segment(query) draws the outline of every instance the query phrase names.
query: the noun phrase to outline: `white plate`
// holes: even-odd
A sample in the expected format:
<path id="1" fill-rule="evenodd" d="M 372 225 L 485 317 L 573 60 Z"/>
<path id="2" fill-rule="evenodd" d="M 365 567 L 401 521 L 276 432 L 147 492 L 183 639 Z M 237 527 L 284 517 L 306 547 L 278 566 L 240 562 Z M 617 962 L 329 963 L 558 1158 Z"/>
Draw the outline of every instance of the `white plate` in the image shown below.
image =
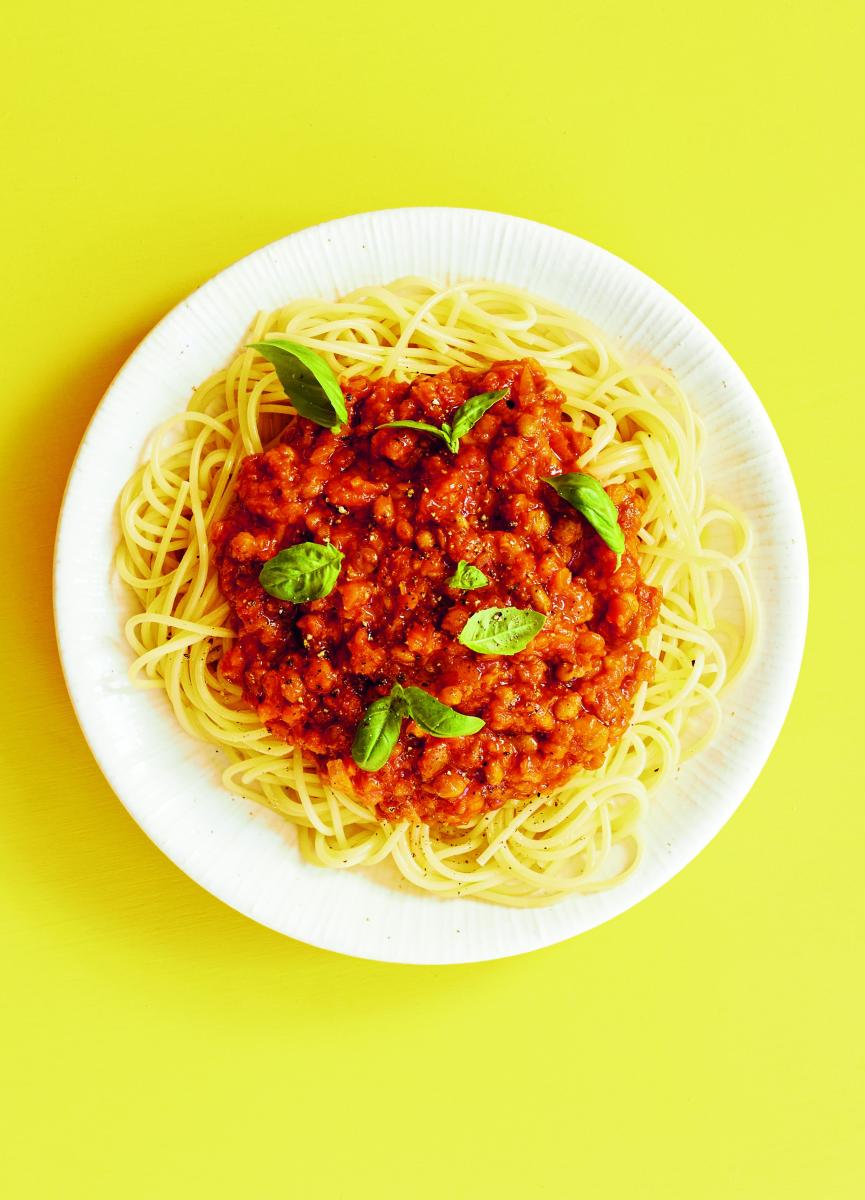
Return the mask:
<path id="1" fill-rule="evenodd" d="M 429 208 L 383 211 L 349 217 L 299 232 L 253 253 L 206 283 L 160 322 L 123 366 L 93 417 L 74 463 L 61 514 L 55 560 L 56 626 L 66 680 L 82 729 L 108 781 L 140 826 L 181 869 L 224 902 L 275 930 L 318 946 L 366 958 L 417 963 L 453 963 L 499 958 L 555 943 L 614 917 L 659 887 L 694 857 L 728 820 L 757 777 L 783 724 L 799 670 L 807 616 L 807 557 L 801 511 L 787 462 L 767 414 L 739 368 L 703 324 L 660 286 L 623 261 L 575 236 L 516 217 L 479 211 Z M 718 738 L 655 799 L 645 824 L 646 852 L 637 873 L 608 893 L 572 898 L 545 909 L 511 910 L 465 900 L 447 900 L 385 886 L 365 873 L 328 871 L 301 863 L 291 827 L 276 815 L 233 797 L 220 787 L 216 752 L 180 731 L 161 692 L 135 690 L 126 682 L 130 654 L 120 631 L 127 601 L 112 579 L 116 500 L 151 431 L 161 420 L 185 406 L 193 387 L 230 358 L 254 313 L 306 295 L 330 295 L 414 273 L 438 278 L 483 277 L 523 287 L 579 312 L 636 350 L 647 351 L 673 369 L 708 426 L 706 472 L 711 487 L 747 512 L 757 534 L 753 563 L 764 621 L 756 661 L 725 698 L 726 712 Z"/>

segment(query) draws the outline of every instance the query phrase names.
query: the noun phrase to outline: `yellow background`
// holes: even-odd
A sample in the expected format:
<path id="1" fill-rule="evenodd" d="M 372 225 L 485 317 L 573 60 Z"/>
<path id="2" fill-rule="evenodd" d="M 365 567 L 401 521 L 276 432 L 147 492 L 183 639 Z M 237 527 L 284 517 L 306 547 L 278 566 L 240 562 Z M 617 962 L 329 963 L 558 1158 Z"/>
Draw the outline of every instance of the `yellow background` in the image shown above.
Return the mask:
<path id="1" fill-rule="evenodd" d="M 850 1198 L 863 1195 L 863 701 L 863 549 L 855 510 L 863 504 L 863 4 L 655 2 L 472 4 L 229 2 L 69 3 L 18 4 L 3 16 L 0 70 L 2 305 L 0 660 L 0 888 L 3 1120 L 0 1189 L 11 1197 L 429 1197 Z M 295 943 L 250 923 L 198 889 L 146 840 L 108 789 L 83 742 L 66 699 L 53 644 L 49 586 L 53 525 L 73 451 L 106 384 L 149 326 L 194 286 L 255 247 L 316 221 L 381 206 L 460 204 L 523 214 L 583 235 L 637 264 L 697 311 L 746 370 L 775 422 L 799 484 L 809 533 L 813 587 L 809 641 L 799 690 L 775 753 L 739 814 L 691 868 L 632 912 L 578 940 L 514 960 L 445 970 L 354 962 Z"/>

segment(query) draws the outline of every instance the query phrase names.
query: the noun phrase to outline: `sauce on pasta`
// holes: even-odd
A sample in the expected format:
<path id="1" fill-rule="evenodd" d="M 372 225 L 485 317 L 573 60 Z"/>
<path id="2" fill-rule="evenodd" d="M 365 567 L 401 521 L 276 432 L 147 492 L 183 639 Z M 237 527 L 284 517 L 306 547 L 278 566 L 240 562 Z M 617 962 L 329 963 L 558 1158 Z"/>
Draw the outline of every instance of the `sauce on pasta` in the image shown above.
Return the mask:
<path id="1" fill-rule="evenodd" d="M 276 446 L 242 461 L 234 501 L 212 531 L 219 583 L 238 635 L 222 656 L 220 671 L 230 683 L 238 685 L 272 735 L 304 750 L 338 789 L 351 792 L 382 817 L 463 826 L 512 799 L 548 793 L 580 769 L 597 769 L 630 722 L 638 686 L 653 677 L 654 660 L 639 642 L 656 622 L 662 596 L 640 574 L 637 542 L 645 501 L 624 483 L 608 487 L 626 543 L 621 563 L 589 525 L 542 479 L 575 470 L 591 442 L 564 414 L 565 397 L 529 359 L 495 363 L 481 372 L 456 368 L 409 382 L 355 375 L 343 383 L 350 422 L 339 435 L 299 417 L 290 417 Z M 396 683 L 423 688 L 444 703 L 486 721 L 483 730 L 469 737 L 435 738 L 408 721 L 390 758 L 376 773 L 362 772 L 350 757 L 351 738 L 366 708 Z M 258 578 L 263 562 L 300 541 L 330 542 L 345 556 L 337 585 L 326 597 L 295 606 L 265 593 Z M 527 648 L 511 656 L 479 654 L 456 640 L 471 613 L 490 607 L 533 608 L 547 619 Z M 440 424 L 471 396 L 504 388 L 508 391 L 463 438 L 457 454 L 420 431 L 377 427 L 400 418 Z M 446 584 L 461 559 L 484 571 L 486 586 L 459 591 Z"/>

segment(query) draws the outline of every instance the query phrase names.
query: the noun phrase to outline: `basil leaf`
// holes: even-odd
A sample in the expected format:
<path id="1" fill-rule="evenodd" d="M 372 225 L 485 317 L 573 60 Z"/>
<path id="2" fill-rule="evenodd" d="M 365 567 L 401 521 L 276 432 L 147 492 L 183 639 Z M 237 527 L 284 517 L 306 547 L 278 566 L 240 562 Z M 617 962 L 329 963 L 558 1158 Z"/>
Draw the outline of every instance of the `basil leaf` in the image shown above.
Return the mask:
<path id="1" fill-rule="evenodd" d="M 461 713 L 441 702 L 422 689 L 411 686 L 404 689 L 403 695 L 408 714 L 424 731 L 440 738 L 449 738 L 467 736 L 478 732 L 486 724 L 483 719 Z"/>
<path id="2" fill-rule="evenodd" d="M 427 423 L 410 420 L 399 420 L 380 425 L 377 429 L 399 427 L 409 428 L 429 433 L 443 440 L 454 455 L 458 452 L 460 438 L 466 434 L 495 402 L 507 394 L 509 389 L 505 388 L 492 392 L 483 393 L 472 397 L 457 409 L 452 422 L 443 424 L 440 428 Z"/>
<path id="3" fill-rule="evenodd" d="M 370 772 L 378 771 L 389 760 L 398 740 L 405 711 L 405 703 L 401 695 L 392 694 L 373 702 L 367 709 L 356 730 L 351 749 L 352 758 L 361 769 Z"/>
<path id="4" fill-rule="evenodd" d="M 399 738 L 403 717 L 408 716 L 426 732 L 441 738 L 459 737 L 477 733 L 485 724 L 483 719 L 460 713 L 439 701 L 422 689 L 394 684 L 390 694 L 373 702 L 368 708 L 356 730 L 351 749 L 352 758 L 361 769 L 371 772 L 379 770 L 389 759 Z"/>
<path id="5" fill-rule="evenodd" d="M 481 570 L 474 566 L 469 564 L 464 560 L 460 560 L 453 575 L 446 580 L 446 586 L 461 590 L 474 590 L 489 584 L 489 579 Z"/>
<path id="6" fill-rule="evenodd" d="M 491 406 L 508 393 L 508 387 L 491 392 L 482 393 L 472 397 L 456 410 L 451 421 L 452 447 L 455 453 L 458 448 L 460 438 L 470 431 Z"/>
<path id="7" fill-rule="evenodd" d="M 510 608 L 488 608 L 477 611 L 470 616 L 459 636 L 458 641 L 476 652 L 491 655 L 511 655 L 524 649 L 543 627 L 547 618 L 543 615 L 531 609 Z"/>
<path id="8" fill-rule="evenodd" d="M 256 350 L 275 367 L 278 378 L 287 396 L 300 415 L 336 432 L 348 419 L 346 404 L 337 377 L 325 360 L 313 350 L 286 339 L 275 339 L 269 341 L 252 343 L 249 348 Z"/>
<path id="9" fill-rule="evenodd" d="M 266 592 L 275 597 L 295 604 L 324 597 L 332 591 L 340 573 L 343 554 L 330 544 L 322 545 L 307 541 L 282 550 L 264 564 L 259 574 L 259 581 Z"/>
<path id="10" fill-rule="evenodd" d="M 440 428 L 427 423 L 411 420 L 397 420 L 380 425 L 375 428 L 379 429 L 388 428 L 407 428 L 428 433 L 441 439 L 451 448 L 451 444 L 449 427 Z"/>
<path id="11" fill-rule="evenodd" d="M 624 534 L 618 522 L 617 508 L 600 483 L 592 476 L 581 473 L 570 473 L 542 479 L 586 519 L 604 541 L 617 555 L 616 569 L 618 569 L 625 546 Z"/>

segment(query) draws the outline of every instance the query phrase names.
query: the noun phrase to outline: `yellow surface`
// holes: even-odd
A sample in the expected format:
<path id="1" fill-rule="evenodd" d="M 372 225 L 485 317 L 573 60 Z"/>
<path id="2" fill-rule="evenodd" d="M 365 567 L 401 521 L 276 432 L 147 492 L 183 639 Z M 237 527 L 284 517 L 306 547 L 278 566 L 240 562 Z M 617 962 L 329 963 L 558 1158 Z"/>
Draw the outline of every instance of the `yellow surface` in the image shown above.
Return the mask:
<path id="1" fill-rule="evenodd" d="M 862 616 L 865 555 L 849 509 L 862 503 L 863 124 L 863 5 L 842 2 L 529 4 L 233 3 L 61 4 L 54 0 L 6 12 L 0 42 L 2 304 L 2 577 L 0 885 L 3 1120 L 0 1189 L 11 1197 L 429 1197 L 850 1198 L 863 1195 L 863 778 L 862 637 L 847 632 Z M 80 736 L 64 692 L 53 645 L 49 593 L 52 532 L 65 476 L 85 424 L 115 370 L 155 320 L 195 285 L 252 248 L 323 218 L 410 203 L 468 205 L 518 213 L 582 234 L 637 264 L 689 304 L 728 346 L 760 392 L 790 457 L 804 503 L 813 567 L 812 621 L 801 685 L 774 755 L 738 816 L 686 872 L 627 916 L 572 942 L 511 961 L 453 969 L 400 968 L 352 961 L 299 945 L 253 925 L 195 887 L 148 842 L 109 791 Z"/>

